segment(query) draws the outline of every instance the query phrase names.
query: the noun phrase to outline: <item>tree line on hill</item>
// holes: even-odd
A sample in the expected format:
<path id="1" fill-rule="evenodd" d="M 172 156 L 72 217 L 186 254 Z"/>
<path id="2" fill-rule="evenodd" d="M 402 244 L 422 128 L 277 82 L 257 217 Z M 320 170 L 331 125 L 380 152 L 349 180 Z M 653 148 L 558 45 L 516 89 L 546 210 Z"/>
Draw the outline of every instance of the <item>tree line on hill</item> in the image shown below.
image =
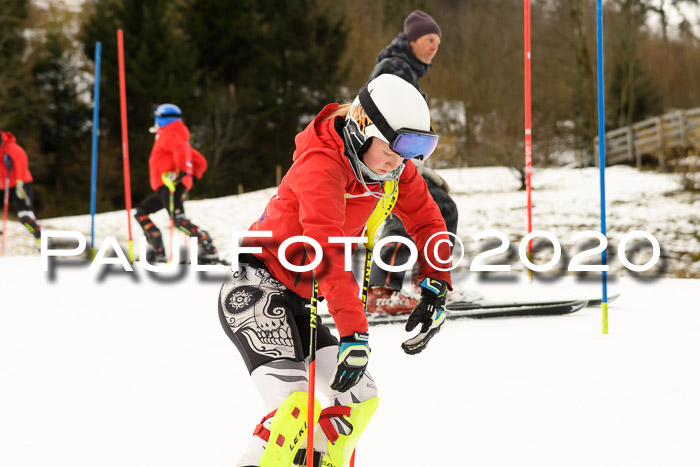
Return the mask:
<path id="1" fill-rule="evenodd" d="M 420 82 L 434 109 L 435 125 L 442 139 L 434 160 L 441 165 L 524 165 L 523 4 L 521 0 L 462 1 L 458 0 L 362 0 L 327 2 L 320 0 L 148 0 L 86 0 L 79 8 L 63 1 L 33 3 L 29 0 L 3 0 L 0 10 L 0 50 L 4 60 L 0 72 L 0 129 L 13 132 L 30 156 L 39 217 L 86 213 L 89 206 L 90 166 L 95 42 L 102 42 L 98 195 L 98 211 L 124 208 L 116 29 L 124 30 L 132 198 L 136 201 L 149 192 L 147 161 L 154 136 L 148 133 L 155 105 L 168 101 L 181 107 L 192 133 L 192 144 L 206 155 L 210 168 L 192 193 L 197 198 L 221 196 L 275 185 L 276 167 L 289 168 L 296 135 L 327 102 L 349 99 L 367 79 L 379 52 L 401 31 L 404 17 L 416 8 L 430 13 L 442 28 L 442 44 L 427 77 Z M 606 127 L 612 129 L 674 109 L 700 106 L 700 44 L 697 19 L 682 16 L 700 0 L 612 0 L 605 2 Z M 555 163 L 556 153 L 569 149 L 592 154 L 597 125 L 595 3 L 576 0 L 532 0 L 532 85 L 534 162 L 540 166 Z"/>

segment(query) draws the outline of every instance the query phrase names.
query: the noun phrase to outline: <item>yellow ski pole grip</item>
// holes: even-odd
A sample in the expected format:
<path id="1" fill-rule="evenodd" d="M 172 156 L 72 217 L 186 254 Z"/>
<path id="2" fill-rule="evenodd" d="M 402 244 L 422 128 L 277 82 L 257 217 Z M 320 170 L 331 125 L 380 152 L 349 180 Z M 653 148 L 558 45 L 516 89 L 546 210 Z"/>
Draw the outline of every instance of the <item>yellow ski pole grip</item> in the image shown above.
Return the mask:
<path id="1" fill-rule="evenodd" d="M 163 172 L 161 175 L 161 179 L 164 185 L 168 188 L 170 192 L 175 192 L 175 183 L 174 181 L 176 177 L 176 173 L 171 171 L 169 172 Z"/>

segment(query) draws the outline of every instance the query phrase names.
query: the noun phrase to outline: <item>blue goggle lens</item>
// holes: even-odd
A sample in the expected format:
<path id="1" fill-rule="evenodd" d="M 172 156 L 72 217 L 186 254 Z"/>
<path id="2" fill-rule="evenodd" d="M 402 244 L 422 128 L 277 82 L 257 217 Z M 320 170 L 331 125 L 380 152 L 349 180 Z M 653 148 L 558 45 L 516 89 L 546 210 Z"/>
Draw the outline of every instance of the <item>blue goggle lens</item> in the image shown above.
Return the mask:
<path id="1" fill-rule="evenodd" d="M 438 136 L 434 134 L 424 134 L 407 132 L 405 133 L 399 133 L 392 145 L 392 150 L 400 155 L 405 159 L 411 159 L 422 155 L 425 161 L 434 151 L 438 143 Z"/>

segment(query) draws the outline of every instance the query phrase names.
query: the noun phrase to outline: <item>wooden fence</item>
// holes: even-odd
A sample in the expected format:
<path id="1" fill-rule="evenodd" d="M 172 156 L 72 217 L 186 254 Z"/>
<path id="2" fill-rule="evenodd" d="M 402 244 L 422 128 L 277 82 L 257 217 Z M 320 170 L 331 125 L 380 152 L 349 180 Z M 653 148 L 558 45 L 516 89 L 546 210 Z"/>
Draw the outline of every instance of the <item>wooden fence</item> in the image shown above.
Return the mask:
<path id="1" fill-rule="evenodd" d="M 620 128 L 606 133 L 605 144 L 606 166 L 624 163 L 635 163 L 637 167 L 641 167 L 643 155 L 650 156 L 657 160 L 660 166 L 664 167 L 666 163 L 666 158 L 675 148 L 700 148 L 700 107 L 688 110 L 679 110 L 639 122 L 629 126 Z M 599 155 L 598 136 L 594 141 L 596 166 L 599 165 Z"/>

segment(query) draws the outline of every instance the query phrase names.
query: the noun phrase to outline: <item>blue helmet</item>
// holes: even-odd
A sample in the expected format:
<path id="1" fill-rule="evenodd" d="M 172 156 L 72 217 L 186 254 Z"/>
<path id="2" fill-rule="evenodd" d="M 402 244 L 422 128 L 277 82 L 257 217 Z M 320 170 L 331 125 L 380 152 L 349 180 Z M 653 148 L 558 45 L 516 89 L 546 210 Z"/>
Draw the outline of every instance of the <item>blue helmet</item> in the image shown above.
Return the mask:
<path id="1" fill-rule="evenodd" d="M 177 105 L 166 103 L 158 106 L 154 112 L 156 127 L 161 128 L 175 121 L 182 119 L 182 111 Z"/>

